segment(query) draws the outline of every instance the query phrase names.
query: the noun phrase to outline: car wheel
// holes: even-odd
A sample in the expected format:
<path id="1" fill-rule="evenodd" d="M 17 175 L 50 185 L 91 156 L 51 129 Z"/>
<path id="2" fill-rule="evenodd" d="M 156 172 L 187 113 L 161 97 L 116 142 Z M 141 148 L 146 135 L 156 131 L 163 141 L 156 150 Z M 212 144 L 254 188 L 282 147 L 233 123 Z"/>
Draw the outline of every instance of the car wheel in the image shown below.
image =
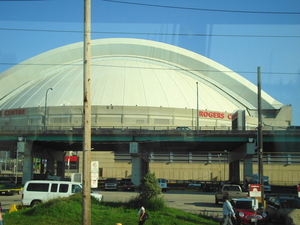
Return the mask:
<path id="1" fill-rule="evenodd" d="M 41 201 L 37 200 L 33 200 L 35 201 L 32 201 L 30 206 L 32 207 L 36 207 L 35 206 L 41 203 Z"/>

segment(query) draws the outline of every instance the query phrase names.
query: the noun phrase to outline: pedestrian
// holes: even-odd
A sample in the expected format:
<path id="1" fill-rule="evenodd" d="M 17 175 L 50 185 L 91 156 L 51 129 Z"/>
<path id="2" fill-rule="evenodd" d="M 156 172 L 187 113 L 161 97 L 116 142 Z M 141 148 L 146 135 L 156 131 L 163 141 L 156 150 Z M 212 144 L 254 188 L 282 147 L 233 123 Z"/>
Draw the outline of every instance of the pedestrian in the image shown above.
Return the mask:
<path id="1" fill-rule="evenodd" d="M 142 205 L 138 212 L 139 218 L 139 225 L 143 225 L 148 218 L 148 216 L 146 212 L 144 207 Z"/>
<path id="2" fill-rule="evenodd" d="M 0 225 L 4 225 L 2 213 L 2 209 L 1 204 L 0 202 Z"/>
<path id="3" fill-rule="evenodd" d="M 223 210 L 223 220 L 222 225 L 233 225 L 232 220 L 231 222 L 231 218 L 232 216 L 235 220 L 236 219 L 235 214 L 233 208 L 231 204 L 228 200 L 228 196 L 224 197 Z"/>

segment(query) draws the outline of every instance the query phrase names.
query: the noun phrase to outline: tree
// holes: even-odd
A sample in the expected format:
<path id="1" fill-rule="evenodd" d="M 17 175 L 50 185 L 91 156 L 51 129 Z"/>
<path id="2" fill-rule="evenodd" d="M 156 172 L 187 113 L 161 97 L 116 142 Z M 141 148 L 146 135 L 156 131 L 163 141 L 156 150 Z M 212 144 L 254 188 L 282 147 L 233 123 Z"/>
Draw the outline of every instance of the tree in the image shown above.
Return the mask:
<path id="1" fill-rule="evenodd" d="M 155 178 L 155 173 L 151 173 L 149 170 L 148 172 L 141 180 L 141 182 L 138 190 L 142 199 L 150 199 L 156 197 L 162 193 L 161 187 L 159 185 L 156 176 Z"/>

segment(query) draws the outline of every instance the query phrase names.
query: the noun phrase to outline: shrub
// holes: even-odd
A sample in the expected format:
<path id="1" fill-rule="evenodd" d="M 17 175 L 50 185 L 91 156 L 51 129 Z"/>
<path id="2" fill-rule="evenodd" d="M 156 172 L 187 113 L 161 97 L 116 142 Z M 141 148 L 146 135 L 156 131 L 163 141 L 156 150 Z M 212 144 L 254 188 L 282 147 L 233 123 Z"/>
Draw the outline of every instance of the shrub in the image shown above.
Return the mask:
<path id="1" fill-rule="evenodd" d="M 155 173 L 151 173 L 149 170 L 148 172 L 141 180 L 141 181 L 140 185 L 138 189 L 140 198 L 143 199 L 150 199 L 156 197 L 162 193 L 161 187 L 158 184 L 157 178 L 155 177 Z"/>

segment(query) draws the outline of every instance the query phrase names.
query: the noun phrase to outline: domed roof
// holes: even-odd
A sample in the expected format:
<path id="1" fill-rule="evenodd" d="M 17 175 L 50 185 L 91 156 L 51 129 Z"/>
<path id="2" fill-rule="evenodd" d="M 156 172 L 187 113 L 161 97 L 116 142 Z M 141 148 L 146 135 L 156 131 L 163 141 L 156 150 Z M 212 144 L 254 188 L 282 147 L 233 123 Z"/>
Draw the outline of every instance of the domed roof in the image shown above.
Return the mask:
<path id="1" fill-rule="evenodd" d="M 116 38 L 118 39 L 102 39 L 92 41 L 91 84 L 91 93 L 92 105 L 137 106 L 183 108 L 197 108 L 197 88 L 198 92 L 199 109 L 232 112 L 238 109 L 255 109 L 257 100 L 256 93 L 256 86 L 227 68 L 203 56 L 175 46 L 147 40 Z M 43 106 L 47 89 L 52 87 L 53 91 L 48 92 L 48 106 L 74 106 L 83 104 L 83 43 L 75 43 L 46 52 L 30 59 L 2 73 L 0 79 L 3 86 L 0 91 L 1 100 L 0 109 L 23 108 Z M 279 108 L 283 105 L 263 92 L 262 104 L 265 109 Z"/>

